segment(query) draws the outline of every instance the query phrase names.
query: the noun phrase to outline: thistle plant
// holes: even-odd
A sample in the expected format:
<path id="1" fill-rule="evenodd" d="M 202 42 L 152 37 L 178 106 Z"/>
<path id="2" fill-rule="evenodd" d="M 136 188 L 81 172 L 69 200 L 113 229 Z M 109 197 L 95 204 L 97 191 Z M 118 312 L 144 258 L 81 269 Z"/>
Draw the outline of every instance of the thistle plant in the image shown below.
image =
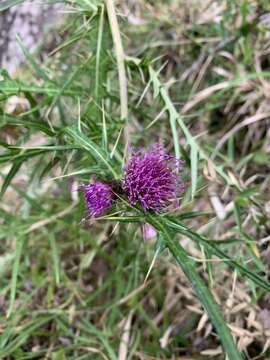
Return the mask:
<path id="1" fill-rule="evenodd" d="M 229 82 L 219 77 L 228 76 L 228 65 L 222 67 L 222 57 L 216 62 L 213 58 L 226 41 L 228 12 L 222 20 L 222 33 L 217 33 L 218 23 L 198 44 L 193 34 L 204 34 L 206 20 L 195 25 L 187 42 L 196 69 L 186 57 L 180 66 L 190 65 L 184 75 L 190 74 L 195 84 L 188 80 L 183 90 L 170 69 L 165 71 L 160 48 L 166 39 L 161 39 L 148 51 L 140 42 L 124 52 L 113 0 L 81 1 L 66 1 L 71 5 L 70 18 L 64 32 L 67 38 L 51 52 L 44 65 L 28 52 L 21 40 L 20 45 L 29 62 L 31 71 L 24 69 L 17 80 L 1 69 L 0 90 L 2 123 L 0 163 L 3 167 L 1 194 L 1 276 L 3 283 L 1 297 L 1 339 L 0 358 L 26 358 L 47 357 L 72 359 L 101 357 L 114 360 L 132 358 L 147 349 L 150 357 L 165 358 L 182 356 L 182 335 L 167 317 L 161 320 L 161 326 L 154 324 L 151 317 L 157 315 L 144 309 L 145 299 L 162 315 L 168 294 L 174 294 L 176 286 L 170 291 L 163 285 L 165 269 L 171 261 L 184 272 L 174 280 L 194 289 L 192 301 L 197 297 L 214 327 L 206 345 L 222 345 L 224 356 L 232 360 L 243 358 L 225 318 L 233 324 L 231 317 L 223 314 L 212 292 L 215 277 L 214 266 L 224 266 L 227 279 L 235 278 L 253 298 L 245 308 L 270 291 L 270 286 L 265 276 L 266 268 L 257 250 L 257 239 L 252 238 L 240 218 L 247 214 L 245 222 L 255 219 L 251 226 L 269 231 L 266 214 L 263 201 L 254 196 L 254 189 L 245 186 L 244 173 L 254 154 L 248 154 L 236 164 L 233 157 L 237 134 L 229 142 L 225 152 L 214 148 L 213 140 L 203 128 L 216 117 L 219 104 L 229 112 L 236 107 L 234 100 L 242 104 L 237 116 L 243 115 L 242 101 L 256 99 L 242 92 L 256 82 L 255 73 L 240 77 L 248 83 L 231 97 L 231 90 L 241 81 L 232 77 L 240 71 L 238 61 L 230 62 Z M 225 220 L 218 220 L 214 212 L 208 213 L 195 210 L 205 208 L 206 190 L 212 182 L 226 190 L 234 207 Z M 241 41 L 228 58 L 235 59 L 247 46 L 242 46 L 244 33 L 251 34 L 253 28 L 244 24 L 236 31 Z M 27 109 L 19 107 L 10 113 L 6 102 L 15 96 L 27 103 Z M 159 257 L 161 271 L 151 271 L 151 280 L 142 286 L 146 271 Z M 202 106 L 189 117 L 179 115 L 200 102 Z M 70 182 L 77 188 L 80 183 L 81 196 L 70 197 Z M 226 237 L 216 236 L 214 228 L 234 230 Z M 197 56 L 201 48 L 206 66 L 200 72 Z M 91 227 L 78 223 L 86 211 Z M 192 99 L 197 90 L 210 85 L 211 89 Z M 18 194 L 16 200 L 5 199 L 5 191 Z M 182 305 L 177 303 L 171 314 L 176 319 Z M 22 1 L 4 1 L 3 10 Z M 160 346 L 160 339 L 168 336 L 167 349 Z M 251 119 L 252 123 L 269 115 L 265 112 Z M 184 337 L 184 348 L 193 347 L 193 342 Z M 244 16 L 234 8 L 239 22 L 250 17 Z M 150 326 L 142 337 L 141 321 Z M 115 329 L 125 323 L 121 339 Z M 148 9 L 158 6 L 166 10 L 166 4 L 155 2 Z M 240 125 L 242 140 L 245 129 L 251 122 Z M 196 133 L 195 121 L 202 126 L 202 133 Z M 208 53 L 208 47 L 220 39 L 220 43 Z M 250 72 L 251 52 L 245 58 Z M 206 94 L 214 100 L 203 106 Z M 189 98 L 184 110 L 178 108 Z M 133 33 L 128 40 L 138 42 Z M 207 78 L 208 68 L 212 70 L 211 79 Z M 171 21 L 164 21 L 165 32 Z M 47 261 L 47 252 L 51 253 L 52 261 Z M 159 293 L 157 302 L 154 294 L 157 287 Z M 143 242 L 139 228 L 148 241 Z M 17 211 L 9 210 L 14 202 Z M 174 30 L 170 26 L 168 40 Z M 229 42 L 236 37 L 234 30 Z M 240 64 L 244 74 L 246 65 Z M 188 173 L 188 182 L 182 175 Z M 162 137 L 163 142 L 153 142 Z M 143 21 L 143 28 L 150 29 Z M 178 46 L 178 39 L 171 46 Z M 136 17 L 134 23 L 140 23 Z"/>
<path id="2" fill-rule="evenodd" d="M 127 163 L 124 169 L 123 180 L 119 183 L 118 188 L 122 194 L 126 195 L 128 202 L 132 205 L 140 205 L 144 212 L 151 211 L 159 213 L 171 204 L 175 208 L 179 207 L 179 196 L 185 188 L 186 184 L 180 171 L 184 162 L 168 154 L 163 146 L 159 143 L 155 143 L 147 150 L 141 149 L 133 153 Z M 105 214 L 112 206 L 116 199 L 116 187 L 113 183 L 98 181 L 95 178 L 92 182 L 82 187 L 84 195 L 87 210 L 90 217 L 97 217 Z"/>

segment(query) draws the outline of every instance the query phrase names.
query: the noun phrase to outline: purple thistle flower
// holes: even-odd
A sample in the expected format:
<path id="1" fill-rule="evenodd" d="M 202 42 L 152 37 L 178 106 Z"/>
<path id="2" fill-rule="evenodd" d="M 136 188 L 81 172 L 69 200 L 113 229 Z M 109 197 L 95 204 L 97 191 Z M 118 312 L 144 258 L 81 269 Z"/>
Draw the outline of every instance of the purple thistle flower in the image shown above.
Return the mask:
<path id="1" fill-rule="evenodd" d="M 183 161 L 178 160 L 174 157 L 167 154 L 162 144 L 156 143 L 147 151 L 140 151 L 133 153 L 125 168 L 125 174 L 123 182 L 123 190 L 127 193 L 129 201 L 133 205 L 140 203 L 144 211 L 153 210 L 157 213 L 170 204 L 173 199 L 177 201 L 177 197 L 181 191 L 185 188 L 185 184 L 181 177 L 182 176 L 176 173 L 180 166 L 183 165 Z"/>
<path id="2" fill-rule="evenodd" d="M 114 192 L 113 194 L 112 186 L 106 183 L 98 181 L 94 180 L 94 181 L 87 185 L 83 186 L 84 196 L 88 212 L 91 217 L 97 217 L 103 215 L 113 204 L 115 197 Z"/>

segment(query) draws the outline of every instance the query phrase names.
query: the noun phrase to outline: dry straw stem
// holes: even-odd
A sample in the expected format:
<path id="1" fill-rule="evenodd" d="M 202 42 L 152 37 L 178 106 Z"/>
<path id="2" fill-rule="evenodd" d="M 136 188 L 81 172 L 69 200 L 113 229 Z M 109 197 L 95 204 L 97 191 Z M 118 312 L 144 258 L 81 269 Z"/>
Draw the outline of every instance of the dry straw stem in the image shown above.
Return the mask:
<path id="1" fill-rule="evenodd" d="M 25 232 L 25 234 L 28 234 L 55 221 L 56 220 L 63 217 L 74 209 L 77 204 L 78 203 L 73 203 L 72 205 L 65 209 L 57 213 L 50 217 L 39 221 L 31 225 Z"/>
<path id="2" fill-rule="evenodd" d="M 130 311 L 130 312 L 125 322 L 122 335 L 120 344 L 119 349 L 118 356 L 118 360 L 126 360 L 128 355 L 128 350 L 130 338 L 131 326 L 133 311 Z"/>
<path id="3" fill-rule="evenodd" d="M 229 81 L 225 81 L 220 83 L 219 83 L 209 87 L 203 90 L 198 93 L 186 104 L 185 105 L 182 110 L 182 114 L 184 114 L 187 112 L 200 102 L 207 98 L 215 92 L 221 90 L 225 89 L 230 86 L 230 82 Z"/>
<path id="4" fill-rule="evenodd" d="M 128 114 L 128 99 L 127 84 L 127 80 L 125 68 L 125 56 L 122 44 L 119 27 L 113 0 L 105 0 L 109 22 L 110 24 L 111 32 L 115 49 L 118 71 L 119 85 L 120 99 L 121 115 L 121 119 L 127 120 Z M 129 144 L 130 136 L 130 130 L 128 122 L 124 129 L 124 136 L 126 144 Z"/>
<path id="5" fill-rule="evenodd" d="M 243 121 L 241 123 L 237 124 L 221 138 L 217 145 L 214 153 L 220 149 L 228 139 L 241 129 L 246 126 L 250 125 L 258 121 L 262 120 L 267 119 L 270 117 L 270 113 L 268 112 L 264 112 L 266 113 L 259 113 L 254 115 L 247 118 Z"/>

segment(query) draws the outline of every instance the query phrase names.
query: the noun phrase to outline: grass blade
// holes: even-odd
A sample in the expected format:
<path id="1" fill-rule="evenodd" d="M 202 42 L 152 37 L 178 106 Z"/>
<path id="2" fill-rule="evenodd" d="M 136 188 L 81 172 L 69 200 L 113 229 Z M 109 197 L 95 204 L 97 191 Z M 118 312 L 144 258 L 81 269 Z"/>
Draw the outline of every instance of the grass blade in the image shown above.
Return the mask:
<path id="1" fill-rule="evenodd" d="M 6 177 L 5 178 L 4 182 L 1 189 L 0 196 L 1 197 L 3 196 L 13 178 L 19 170 L 23 162 L 22 160 L 19 160 L 14 162 Z"/>
<path id="2" fill-rule="evenodd" d="M 49 238 L 51 249 L 53 264 L 54 272 L 55 276 L 55 280 L 57 287 L 60 283 L 60 270 L 59 259 L 56 244 L 55 237 L 53 233 L 49 233 Z"/>
<path id="3" fill-rule="evenodd" d="M 197 184 L 198 166 L 198 154 L 197 147 L 191 147 L 191 196 L 193 200 L 196 192 Z"/>
<path id="4" fill-rule="evenodd" d="M 99 22 L 99 26 L 97 43 L 96 60 L 96 65 L 95 63 L 96 69 L 95 74 L 96 72 L 95 85 L 95 94 L 96 98 L 98 98 L 99 88 L 99 75 L 100 73 L 99 68 L 101 51 L 102 41 L 102 37 L 104 29 L 103 30 L 104 24 L 104 6 L 101 6 L 100 17 Z"/>
<path id="5" fill-rule="evenodd" d="M 20 36 L 18 35 L 16 35 L 16 39 L 21 49 L 27 60 L 32 66 L 37 75 L 37 76 L 50 83 L 51 81 L 45 72 L 39 65 L 36 61 L 34 56 L 30 53 L 24 44 Z"/>
<path id="6" fill-rule="evenodd" d="M 21 256 L 24 243 L 24 237 L 18 237 L 16 240 L 15 260 L 13 265 L 12 274 L 11 284 L 10 295 L 9 306 L 7 314 L 7 317 L 10 317 L 11 313 L 12 313 L 16 294 L 17 281 L 19 269 L 20 261 Z"/>

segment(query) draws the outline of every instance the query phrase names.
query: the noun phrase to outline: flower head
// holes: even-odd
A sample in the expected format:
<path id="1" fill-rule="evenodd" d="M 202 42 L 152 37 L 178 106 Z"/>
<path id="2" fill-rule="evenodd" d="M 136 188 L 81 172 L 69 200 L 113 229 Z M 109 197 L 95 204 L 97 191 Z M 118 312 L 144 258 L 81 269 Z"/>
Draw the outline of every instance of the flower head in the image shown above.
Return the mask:
<path id="1" fill-rule="evenodd" d="M 91 217 L 97 217 L 103 215 L 113 204 L 115 197 L 112 188 L 112 186 L 107 183 L 95 180 L 93 182 L 87 185 L 83 186 L 84 196 L 88 212 Z"/>
<path id="2" fill-rule="evenodd" d="M 177 174 L 177 169 L 184 163 L 180 160 L 178 160 L 174 157 L 167 154 L 165 149 L 161 144 L 157 143 L 152 146 L 148 151 L 140 151 L 133 153 L 125 168 L 125 174 L 123 182 L 123 190 L 127 193 L 129 201 L 133 205 L 139 203 L 145 211 L 152 210 L 159 212 L 168 205 L 169 205 L 172 199 L 176 200 L 179 194 L 185 186 L 185 184 L 179 174 Z"/>

